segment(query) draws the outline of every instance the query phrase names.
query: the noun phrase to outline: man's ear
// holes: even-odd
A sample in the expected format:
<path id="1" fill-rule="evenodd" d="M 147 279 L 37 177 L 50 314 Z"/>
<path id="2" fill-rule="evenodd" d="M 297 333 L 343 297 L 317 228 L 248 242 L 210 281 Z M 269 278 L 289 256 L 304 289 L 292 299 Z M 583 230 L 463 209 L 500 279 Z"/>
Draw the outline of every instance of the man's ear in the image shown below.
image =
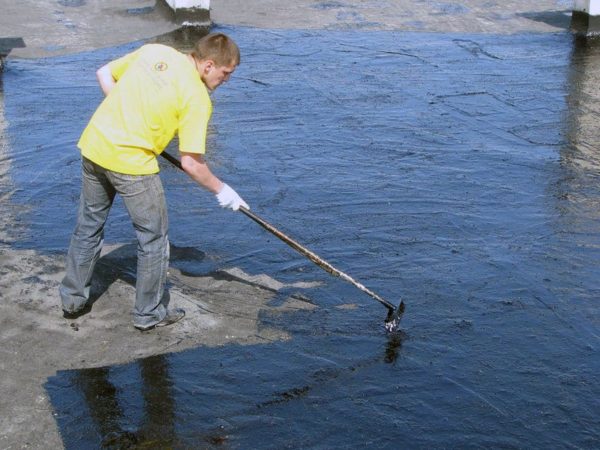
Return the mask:
<path id="1" fill-rule="evenodd" d="M 210 60 L 206 60 L 204 66 L 204 73 L 206 74 L 215 66 L 214 61 Z"/>

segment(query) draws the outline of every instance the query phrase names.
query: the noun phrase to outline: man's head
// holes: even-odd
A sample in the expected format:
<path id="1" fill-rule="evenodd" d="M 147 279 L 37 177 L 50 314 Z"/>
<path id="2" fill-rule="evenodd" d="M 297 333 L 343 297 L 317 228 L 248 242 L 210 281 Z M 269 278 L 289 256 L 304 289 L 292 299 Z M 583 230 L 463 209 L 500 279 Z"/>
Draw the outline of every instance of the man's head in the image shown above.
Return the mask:
<path id="1" fill-rule="evenodd" d="M 200 74 L 202 80 L 209 90 L 214 90 L 224 82 L 228 80 L 231 74 L 240 62 L 240 55 L 239 48 L 233 40 L 224 34 L 220 33 L 211 33 L 199 40 L 194 47 L 191 55 L 194 59 L 197 69 Z"/>

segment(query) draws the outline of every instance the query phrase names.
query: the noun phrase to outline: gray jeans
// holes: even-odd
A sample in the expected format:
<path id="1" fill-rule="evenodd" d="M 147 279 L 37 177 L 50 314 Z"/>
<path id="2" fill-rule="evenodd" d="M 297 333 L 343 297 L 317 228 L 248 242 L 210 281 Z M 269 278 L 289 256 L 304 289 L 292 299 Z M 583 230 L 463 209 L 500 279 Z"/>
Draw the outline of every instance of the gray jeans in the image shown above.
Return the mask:
<path id="1" fill-rule="evenodd" d="M 63 310 L 69 312 L 76 312 L 85 307 L 89 299 L 93 269 L 100 255 L 104 234 L 104 226 L 116 194 L 121 196 L 131 219 L 137 236 L 137 265 L 136 298 L 133 313 L 134 325 L 144 327 L 156 324 L 165 317 L 168 300 L 168 293 L 165 287 L 169 256 L 167 208 L 162 184 L 158 174 L 141 176 L 120 174 L 103 168 L 83 157 L 82 166 L 82 189 L 76 227 L 72 236 L 67 257 L 66 274 L 59 288 Z"/>

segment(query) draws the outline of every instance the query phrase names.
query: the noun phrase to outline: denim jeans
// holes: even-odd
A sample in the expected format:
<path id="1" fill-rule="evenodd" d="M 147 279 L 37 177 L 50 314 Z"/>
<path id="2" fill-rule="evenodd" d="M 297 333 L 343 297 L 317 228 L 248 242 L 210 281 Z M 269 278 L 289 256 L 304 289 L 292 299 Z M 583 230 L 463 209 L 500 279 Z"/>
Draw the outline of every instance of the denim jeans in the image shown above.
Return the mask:
<path id="1" fill-rule="evenodd" d="M 134 326 L 147 327 L 156 324 L 165 317 L 169 298 L 165 287 L 169 256 L 167 208 L 162 184 L 158 174 L 140 176 L 121 174 L 105 169 L 89 160 L 82 158 L 82 189 L 76 227 L 72 236 L 67 257 L 66 274 L 59 288 L 63 310 L 69 312 L 76 312 L 84 308 L 89 299 L 92 274 L 102 248 L 105 224 L 116 193 L 121 196 L 131 219 L 137 236 L 137 267 L 136 296 L 133 314 Z"/>

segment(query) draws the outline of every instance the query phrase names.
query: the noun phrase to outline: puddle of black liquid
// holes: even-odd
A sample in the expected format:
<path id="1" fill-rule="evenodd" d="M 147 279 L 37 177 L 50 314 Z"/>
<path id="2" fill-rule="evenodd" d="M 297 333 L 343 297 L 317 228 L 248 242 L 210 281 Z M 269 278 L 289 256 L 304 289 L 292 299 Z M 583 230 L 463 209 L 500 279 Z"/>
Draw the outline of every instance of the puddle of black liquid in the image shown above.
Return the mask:
<path id="1" fill-rule="evenodd" d="M 142 15 L 151 13 L 155 10 L 153 6 L 145 6 L 147 7 L 134 8 L 130 8 L 126 10 L 127 14 L 134 15 Z"/>
<path id="2" fill-rule="evenodd" d="M 57 0 L 57 4 L 67 7 L 78 7 L 82 6 L 86 4 L 86 0 Z"/>
<path id="3" fill-rule="evenodd" d="M 55 415 L 66 448 L 202 448 L 209 445 L 226 445 L 235 448 L 278 448 L 300 445 L 349 445 L 354 438 L 331 435 L 327 429 L 343 425 L 327 414 L 344 414 L 342 409 L 353 404 L 351 387 L 362 374 L 372 376 L 378 366 L 387 362 L 391 347 L 386 345 L 385 352 L 377 351 L 378 339 L 371 338 L 359 344 L 353 339 L 301 338 L 291 346 L 279 343 L 257 346 L 230 346 L 219 348 L 204 348 L 179 354 L 155 356 L 122 366 L 59 372 L 48 380 L 46 387 L 55 410 Z M 384 441 L 398 436 L 398 429 L 390 434 L 384 417 L 365 417 L 360 421 L 373 427 L 372 433 L 387 434 Z M 331 349 L 332 342 L 344 347 L 334 359 L 326 360 L 311 350 L 320 346 Z M 388 376 L 383 375 L 379 389 L 373 386 L 384 398 L 384 404 L 393 403 L 396 392 L 385 393 Z M 351 353 L 356 349 L 375 351 L 375 356 L 362 360 Z M 341 403 L 328 412 L 327 404 L 334 394 Z M 391 346 L 400 345 L 397 340 Z"/>

